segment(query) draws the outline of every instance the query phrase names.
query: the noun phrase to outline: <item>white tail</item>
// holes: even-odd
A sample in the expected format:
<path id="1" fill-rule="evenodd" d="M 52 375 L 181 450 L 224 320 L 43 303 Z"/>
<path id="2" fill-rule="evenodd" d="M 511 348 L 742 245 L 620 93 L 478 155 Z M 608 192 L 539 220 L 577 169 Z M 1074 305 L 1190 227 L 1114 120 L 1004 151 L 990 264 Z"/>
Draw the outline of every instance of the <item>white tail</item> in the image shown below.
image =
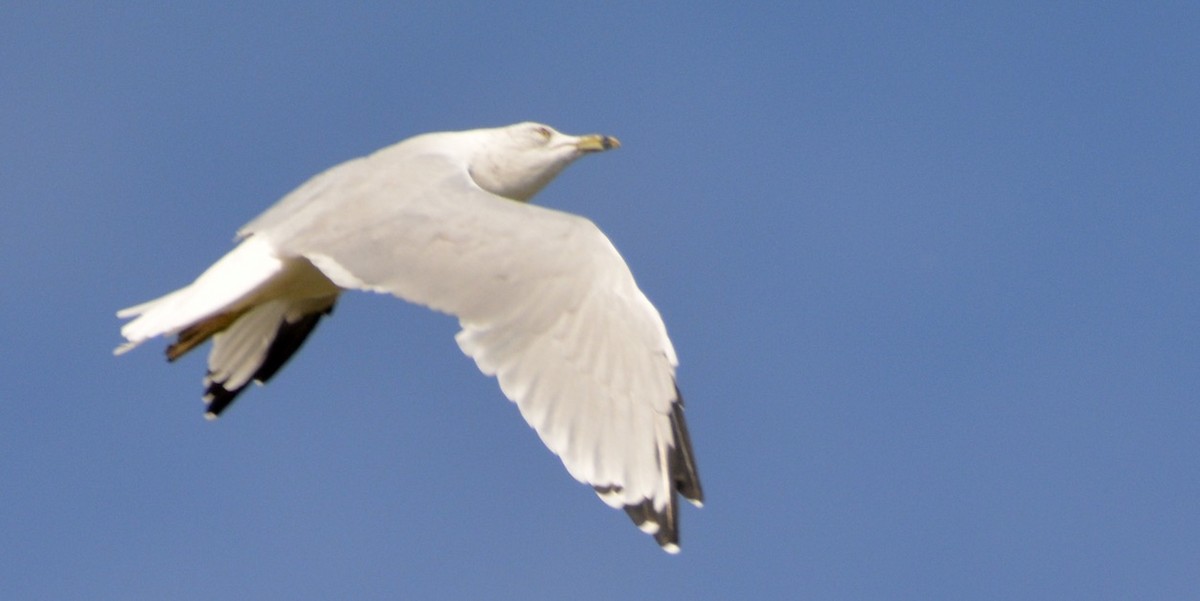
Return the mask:
<path id="1" fill-rule="evenodd" d="M 252 303 L 268 282 L 283 271 L 285 262 L 277 257 L 266 242 L 252 237 L 243 242 L 204 272 L 190 285 L 154 300 L 121 310 L 116 315 L 121 318 L 138 317 L 122 327 L 121 334 L 128 340 L 113 352 L 119 355 L 154 337 L 174 334 L 215 315 L 246 308 Z"/>

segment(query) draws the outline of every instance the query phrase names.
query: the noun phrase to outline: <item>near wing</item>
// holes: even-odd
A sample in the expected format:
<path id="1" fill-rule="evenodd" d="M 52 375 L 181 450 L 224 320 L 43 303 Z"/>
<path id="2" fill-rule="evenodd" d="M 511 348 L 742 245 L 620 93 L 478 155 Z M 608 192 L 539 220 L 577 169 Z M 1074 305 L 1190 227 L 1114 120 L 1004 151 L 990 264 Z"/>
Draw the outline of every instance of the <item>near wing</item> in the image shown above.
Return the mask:
<path id="1" fill-rule="evenodd" d="M 607 504 L 623 508 L 668 551 L 677 550 L 676 491 L 698 504 L 703 500 L 673 373 L 677 360 L 659 313 L 640 291 L 622 257 L 594 224 L 584 218 L 499 197 L 477 187 L 465 168 L 434 154 L 396 160 L 385 150 L 320 175 L 243 228 L 240 235 L 266 239 L 281 256 L 304 256 L 340 287 L 385 292 L 457 316 L 463 329 L 455 339 L 485 374 L 496 376 L 503 391 L 575 478 L 593 486 Z M 428 182 L 424 188 L 413 189 L 413 182 Z"/>

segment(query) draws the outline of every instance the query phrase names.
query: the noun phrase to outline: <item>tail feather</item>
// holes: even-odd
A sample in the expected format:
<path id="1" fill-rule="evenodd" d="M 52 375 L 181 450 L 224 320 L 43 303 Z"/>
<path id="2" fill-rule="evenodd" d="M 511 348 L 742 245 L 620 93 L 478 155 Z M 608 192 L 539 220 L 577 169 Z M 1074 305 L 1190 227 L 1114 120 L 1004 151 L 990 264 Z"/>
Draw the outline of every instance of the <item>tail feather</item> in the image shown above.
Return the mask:
<path id="1" fill-rule="evenodd" d="M 122 327 L 121 334 L 129 341 L 116 349 L 115 354 L 122 354 L 151 338 L 178 333 L 203 322 L 214 315 L 239 309 L 239 305 L 245 305 L 254 294 L 283 270 L 285 264 L 272 250 L 267 242 L 251 237 L 215 263 L 190 285 L 154 300 L 121 310 L 116 314 L 122 318 L 137 317 Z M 207 332 L 200 330 L 192 333 L 202 335 L 195 344 L 185 345 L 174 356 L 179 356 L 220 329 Z M 191 340 L 194 336 L 180 336 Z"/>

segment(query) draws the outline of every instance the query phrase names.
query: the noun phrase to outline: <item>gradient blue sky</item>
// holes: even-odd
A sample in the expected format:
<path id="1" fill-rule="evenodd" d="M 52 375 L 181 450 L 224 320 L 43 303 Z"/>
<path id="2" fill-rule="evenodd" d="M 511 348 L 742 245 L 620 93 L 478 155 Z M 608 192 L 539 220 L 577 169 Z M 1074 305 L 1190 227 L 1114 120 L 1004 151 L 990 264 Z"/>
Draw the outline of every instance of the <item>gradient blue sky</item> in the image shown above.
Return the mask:
<path id="1" fill-rule="evenodd" d="M 165 7 L 162 3 L 50 6 L 10 2 L 0 9 L 0 327 L 0 599 L 640 599 L 1160 599 L 1193 597 L 1200 589 L 1200 438 L 1200 10 L 1195 3 L 1022 3 L 709 5 L 394 3 Z M 228 249 L 235 230 L 316 171 L 417 133 L 528 120 L 621 137 L 623 148 L 573 165 L 537 201 L 592 217 L 611 237 L 664 317 L 683 363 L 679 374 L 709 504 L 682 511 L 683 554 L 672 558 L 573 480 L 454 342 L 455 320 L 382 296 L 352 293 L 271 386 L 250 391 L 216 424 L 201 419 L 201 353 L 169 366 L 155 343 L 117 360 L 117 309 L 184 285 Z"/>

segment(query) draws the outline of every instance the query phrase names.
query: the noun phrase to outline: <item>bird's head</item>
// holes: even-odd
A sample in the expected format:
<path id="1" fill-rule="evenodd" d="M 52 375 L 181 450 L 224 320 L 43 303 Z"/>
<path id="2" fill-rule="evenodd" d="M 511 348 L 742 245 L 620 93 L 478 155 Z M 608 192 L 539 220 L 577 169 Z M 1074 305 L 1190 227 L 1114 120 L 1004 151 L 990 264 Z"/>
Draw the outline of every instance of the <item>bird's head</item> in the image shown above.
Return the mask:
<path id="1" fill-rule="evenodd" d="M 550 182 L 569 164 L 584 154 L 599 152 L 619 147 L 617 138 L 596 134 L 577 136 L 564 134 L 546 125 L 530 122 L 524 122 L 504 127 L 463 132 L 475 138 L 477 145 L 469 166 L 470 175 L 481 188 L 503 197 L 519 201 L 527 201 Z"/>

